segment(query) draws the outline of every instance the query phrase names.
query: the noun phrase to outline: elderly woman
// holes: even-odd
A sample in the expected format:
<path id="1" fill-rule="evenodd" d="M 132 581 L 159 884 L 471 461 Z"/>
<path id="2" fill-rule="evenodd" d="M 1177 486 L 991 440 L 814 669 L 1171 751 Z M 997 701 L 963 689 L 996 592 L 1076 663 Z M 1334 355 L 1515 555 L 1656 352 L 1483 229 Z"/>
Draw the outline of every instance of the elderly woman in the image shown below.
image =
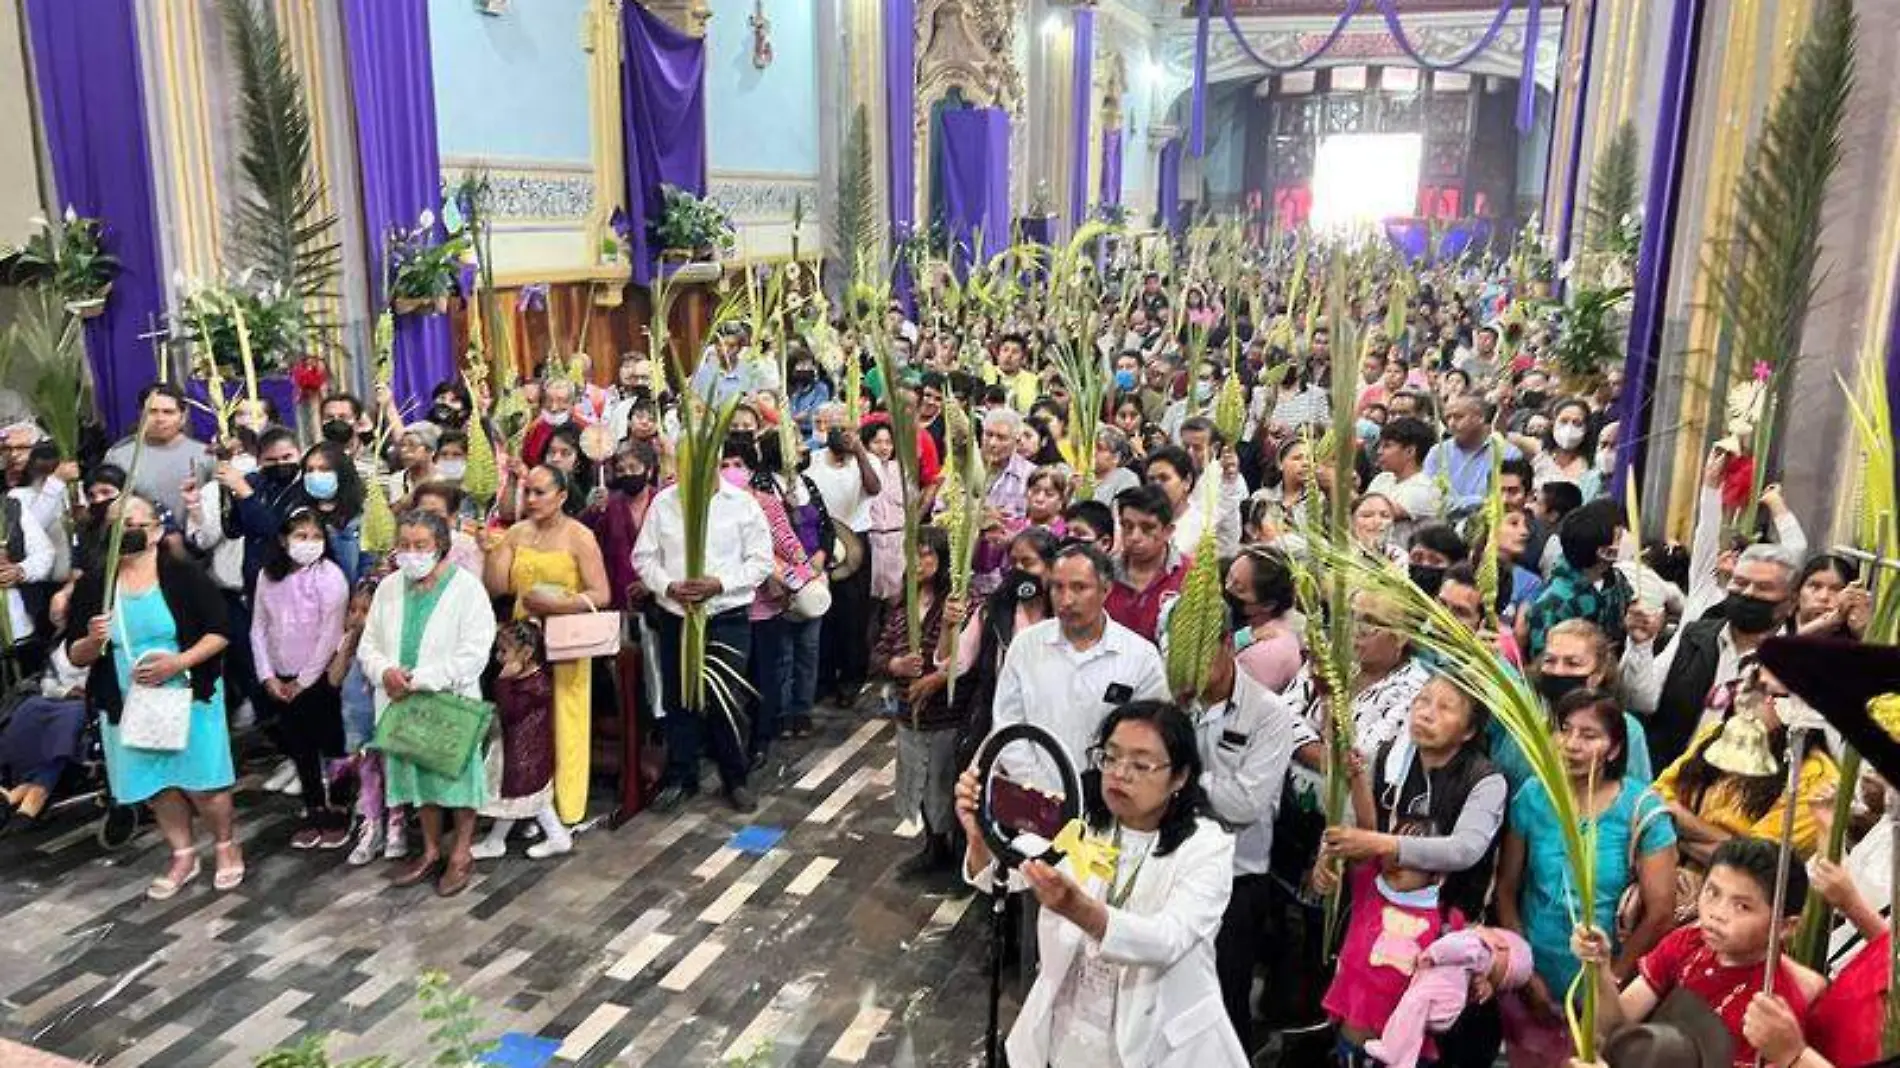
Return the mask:
<path id="1" fill-rule="evenodd" d="M 494 614 L 481 582 L 448 561 L 451 540 L 449 522 L 434 513 L 411 511 L 400 519 L 394 557 L 399 572 L 378 585 L 358 647 L 359 662 L 372 686 L 377 717 L 400 713 L 400 701 L 414 693 L 447 693 L 478 700 L 496 629 Z M 440 775 L 393 754 L 385 755 L 387 804 L 419 806 L 424 848 L 418 857 L 392 879 L 395 886 L 413 886 L 441 871 L 435 888 L 440 896 L 452 896 L 468 888 L 473 866 L 472 847 L 476 810 L 487 800 L 484 756 L 478 744 L 455 776 Z M 443 810 L 453 813 L 453 839 L 444 858 Z"/>
<path id="2" fill-rule="evenodd" d="M 1098 430 L 1093 460 L 1095 477 L 1093 500 L 1112 506 L 1115 498 L 1121 491 L 1140 484 L 1140 478 L 1129 465 L 1134 457 L 1134 448 L 1127 434 L 1114 425 L 1103 425 Z"/>
<path id="3" fill-rule="evenodd" d="M 397 444 L 397 459 L 401 469 L 390 477 L 387 492 L 393 508 L 400 513 L 413 507 L 413 494 L 420 486 L 437 478 L 435 459 L 441 436 L 441 430 L 432 423 L 420 422 L 404 427 Z"/>
<path id="4" fill-rule="evenodd" d="M 568 514 L 565 507 L 574 487 L 565 473 L 548 464 L 529 471 L 523 488 L 525 519 L 496 540 L 486 556 L 485 573 L 489 593 L 514 595 L 516 618 L 536 617 L 542 619 L 578 613 L 611 610 L 612 598 L 605 563 L 592 530 Z M 576 824 L 585 816 L 589 781 L 592 660 L 580 659 L 558 663 L 554 669 L 555 703 L 555 808 L 563 823 Z"/>
<path id="5" fill-rule="evenodd" d="M 233 890 L 245 877 L 244 859 L 235 835 L 231 788 L 235 779 L 221 689 L 222 656 L 229 643 L 225 605 L 219 590 L 198 565 L 158 551 L 163 528 L 154 505 L 141 495 L 125 494 L 118 505 L 124 526 L 116 576 L 117 597 L 109 615 L 105 608 L 106 577 L 93 571 L 83 575 L 72 598 L 69 619 L 89 621 L 83 633 L 68 636 L 66 653 L 74 666 L 90 669 L 86 690 L 104 720 L 101 731 L 109 783 L 114 799 L 121 804 L 149 803 L 171 852 L 170 867 L 147 888 L 153 900 L 169 900 L 202 872 L 192 825 L 194 812 L 213 831 L 216 868 L 213 883 L 218 890 Z M 143 691 L 173 685 L 190 687 L 189 728 L 182 749 L 135 748 L 120 734 L 128 700 L 137 701 Z"/>

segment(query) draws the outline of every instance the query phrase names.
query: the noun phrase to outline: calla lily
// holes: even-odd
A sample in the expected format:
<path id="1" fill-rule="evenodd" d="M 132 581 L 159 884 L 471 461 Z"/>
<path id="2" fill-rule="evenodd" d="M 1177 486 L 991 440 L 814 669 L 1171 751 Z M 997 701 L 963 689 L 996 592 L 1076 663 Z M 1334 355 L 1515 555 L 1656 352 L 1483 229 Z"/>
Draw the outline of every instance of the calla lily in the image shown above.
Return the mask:
<path id="1" fill-rule="evenodd" d="M 66 208 L 64 214 L 64 220 L 68 225 L 77 222 L 79 217 L 74 207 L 69 204 Z"/>
<path id="2" fill-rule="evenodd" d="M 432 210 L 425 208 L 421 213 L 418 220 L 420 228 L 427 230 L 434 227 L 436 220 L 436 216 Z"/>

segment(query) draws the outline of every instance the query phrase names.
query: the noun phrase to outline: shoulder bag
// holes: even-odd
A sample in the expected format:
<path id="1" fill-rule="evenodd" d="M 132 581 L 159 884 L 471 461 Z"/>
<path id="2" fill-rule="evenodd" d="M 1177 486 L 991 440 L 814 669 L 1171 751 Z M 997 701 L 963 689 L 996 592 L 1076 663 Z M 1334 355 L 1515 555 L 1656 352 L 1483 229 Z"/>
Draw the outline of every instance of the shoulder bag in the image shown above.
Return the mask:
<path id="1" fill-rule="evenodd" d="M 388 706 L 378 720 L 372 747 L 391 756 L 397 757 L 438 776 L 452 778 L 461 775 L 475 749 L 486 736 L 494 705 L 450 693 L 414 693 Z"/>
<path id="2" fill-rule="evenodd" d="M 581 598 L 588 604 L 589 612 L 550 616 L 545 619 L 545 640 L 548 661 L 563 662 L 618 655 L 620 649 L 621 619 L 618 612 L 601 612 L 586 595 L 582 593 Z"/>

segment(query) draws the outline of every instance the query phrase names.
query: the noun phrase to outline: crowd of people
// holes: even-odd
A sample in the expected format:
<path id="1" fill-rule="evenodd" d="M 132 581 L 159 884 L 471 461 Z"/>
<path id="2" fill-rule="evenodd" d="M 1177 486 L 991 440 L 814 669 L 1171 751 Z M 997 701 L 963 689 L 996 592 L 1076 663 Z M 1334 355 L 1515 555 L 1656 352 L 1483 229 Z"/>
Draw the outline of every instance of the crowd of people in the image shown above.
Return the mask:
<path id="1" fill-rule="evenodd" d="M 236 742 L 266 746 L 282 759 L 263 785 L 297 799 L 296 847 L 394 863 L 396 885 L 466 886 L 528 831 L 536 861 L 574 850 L 589 811 L 598 716 L 643 723 L 650 750 L 665 750 L 649 800 L 661 812 L 696 803 L 707 758 L 725 805 L 757 810 L 754 774 L 824 706 L 896 723 L 898 816 L 922 830 L 897 878 L 991 888 L 971 757 L 992 729 L 1034 723 L 1086 768 L 1087 822 L 1117 848 L 1109 878 L 1032 862 L 1014 880 L 1037 901 L 1038 967 L 1009 1041 L 1012 1064 L 1054 1067 L 1245 1064 L 1264 1048 L 1289 1064 L 1557 1065 L 1576 1055 L 1566 998 L 1590 963 L 1605 1036 L 1635 1032 L 1683 992 L 1701 1001 L 1739 1066 L 1871 1063 L 1878 1051 L 1887 887 L 1878 865 L 1814 861 L 1813 885 L 1864 930 L 1867 947 L 1830 978 L 1784 957 L 1763 995 L 1775 894 L 1799 903 L 1809 860 L 1829 832 L 1836 791 L 1861 791 L 1852 843 L 1879 817 L 1877 792 L 1840 779 L 1838 737 L 1807 734 L 1798 795 L 1784 793 L 1785 765 L 1746 775 L 1710 756 L 1746 720 L 1784 762 L 1791 696 L 1754 652 L 1770 635 L 1861 636 L 1872 611 L 1866 581 L 1853 561 L 1817 551 L 1770 483 L 1759 529 L 1736 529 L 1749 460 L 1721 447 L 1709 453 L 1688 546 L 1642 543 L 1612 493 L 1616 368 L 1580 381 L 1559 373 L 1553 336 L 1502 272 L 1420 269 L 1396 318 L 1391 276 L 1350 304 L 1351 323 L 1301 322 L 1282 262 L 1218 284 L 1194 267 L 1104 270 L 1100 336 L 1084 338 L 1111 370 L 1092 442 L 1075 435 L 1076 391 L 1051 355 L 1071 326 L 1028 301 L 982 314 L 893 306 L 781 353 L 739 327 L 722 328 L 695 372 L 672 378 L 644 354 L 628 354 L 606 385 L 549 366 L 523 385 L 525 423 L 498 426 L 488 397 L 444 382 L 414 415 L 376 393 L 324 397 L 316 426 L 282 426 L 281 412 L 241 404 L 218 441 L 192 436 L 185 394 L 153 384 L 143 396 L 142 434 L 87 458 L 64 457 L 30 422 L 8 428 L 5 563 L 13 664 L 31 679 L 0 746 L 8 806 L 29 818 L 98 734 L 114 800 L 148 806 L 171 852 L 146 892 L 164 900 L 199 878 L 201 821 L 212 837 L 211 880 L 221 891 L 244 879 L 235 827 Z M 1351 542 L 1400 570 L 1491 646 L 1546 700 L 1566 775 L 1595 834 L 1595 900 L 1579 903 L 1562 844 L 1559 808 L 1511 738 L 1370 590 L 1331 610 L 1351 613 L 1352 676 L 1329 683 L 1295 581 L 1334 501 L 1349 505 Z M 1195 556 L 1213 544 L 1226 606 L 1219 649 L 1198 692 L 1172 693 L 1161 646 Z M 736 405 L 704 520 L 711 533 L 695 575 L 675 482 L 682 404 Z M 393 709 L 454 697 L 494 706 L 488 735 L 443 765 L 376 745 Z M 907 550 L 905 509 L 948 510 L 934 499 L 959 449 L 979 451 L 986 472 L 979 538 L 966 594 L 944 526 L 926 523 Z M 1348 818 L 1328 825 L 1330 685 L 1351 690 Z M 155 748 L 121 730 L 126 708 L 189 696 L 183 745 Z M 680 657 L 691 615 L 703 620 L 708 671 L 749 685 L 713 688 L 689 710 Z M 494 441 L 503 489 L 484 505 L 464 484 Z M 577 643 L 578 620 L 611 614 L 622 653 Z M 386 502 L 396 526 L 388 546 L 370 547 L 365 517 Z M 1797 864 L 1776 864 L 1782 816 L 1792 808 Z M 1334 426 L 1335 395 L 1351 388 L 1351 422 Z M 1215 410 L 1238 384 L 1240 425 Z"/>

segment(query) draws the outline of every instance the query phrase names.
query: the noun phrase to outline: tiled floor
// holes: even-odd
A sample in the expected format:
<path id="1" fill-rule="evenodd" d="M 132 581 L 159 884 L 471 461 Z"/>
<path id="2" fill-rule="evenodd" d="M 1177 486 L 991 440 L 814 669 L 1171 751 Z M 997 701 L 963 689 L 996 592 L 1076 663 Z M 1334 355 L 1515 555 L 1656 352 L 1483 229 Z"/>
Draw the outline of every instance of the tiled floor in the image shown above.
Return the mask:
<path id="1" fill-rule="evenodd" d="M 84 1062 L 115 1065 L 241 1066 L 280 1044 L 330 1033 L 332 1055 L 419 1055 L 427 1032 L 411 994 L 417 973 L 441 968 L 475 997 L 486 1035 L 506 1038 L 496 1061 L 508 1065 L 979 1065 L 986 1004 L 987 911 L 980 902 L 898 882 L 891 870 L 911 852 L 889 803 L 895 755 L 889 727 L 831 716 L 811 742 L 789 743 L 775 784 L 761 783 L 761 812 L 742 820 L 711 796 L 668 818 L 644 815 L 611 834 L 602 827 L 580 836 L 574 854 L 551 862 L 512 858 L 483 864 L 469 893 L 443 902 L 427 888 L 389 889 L 380 868 L 347 869 L 340 853 L 292 853 L 287 847 L 295 802 L 248 792 L 240 800 L 251 875 L 239 892 L 217 895 L 203 878 L 170 903 L 147 902 L 142 889 L 163 860 L 163 845 L 149 832 L 119 853 L 104 854 L 77 820 L 0 840 L 0 1034 Z"/>

